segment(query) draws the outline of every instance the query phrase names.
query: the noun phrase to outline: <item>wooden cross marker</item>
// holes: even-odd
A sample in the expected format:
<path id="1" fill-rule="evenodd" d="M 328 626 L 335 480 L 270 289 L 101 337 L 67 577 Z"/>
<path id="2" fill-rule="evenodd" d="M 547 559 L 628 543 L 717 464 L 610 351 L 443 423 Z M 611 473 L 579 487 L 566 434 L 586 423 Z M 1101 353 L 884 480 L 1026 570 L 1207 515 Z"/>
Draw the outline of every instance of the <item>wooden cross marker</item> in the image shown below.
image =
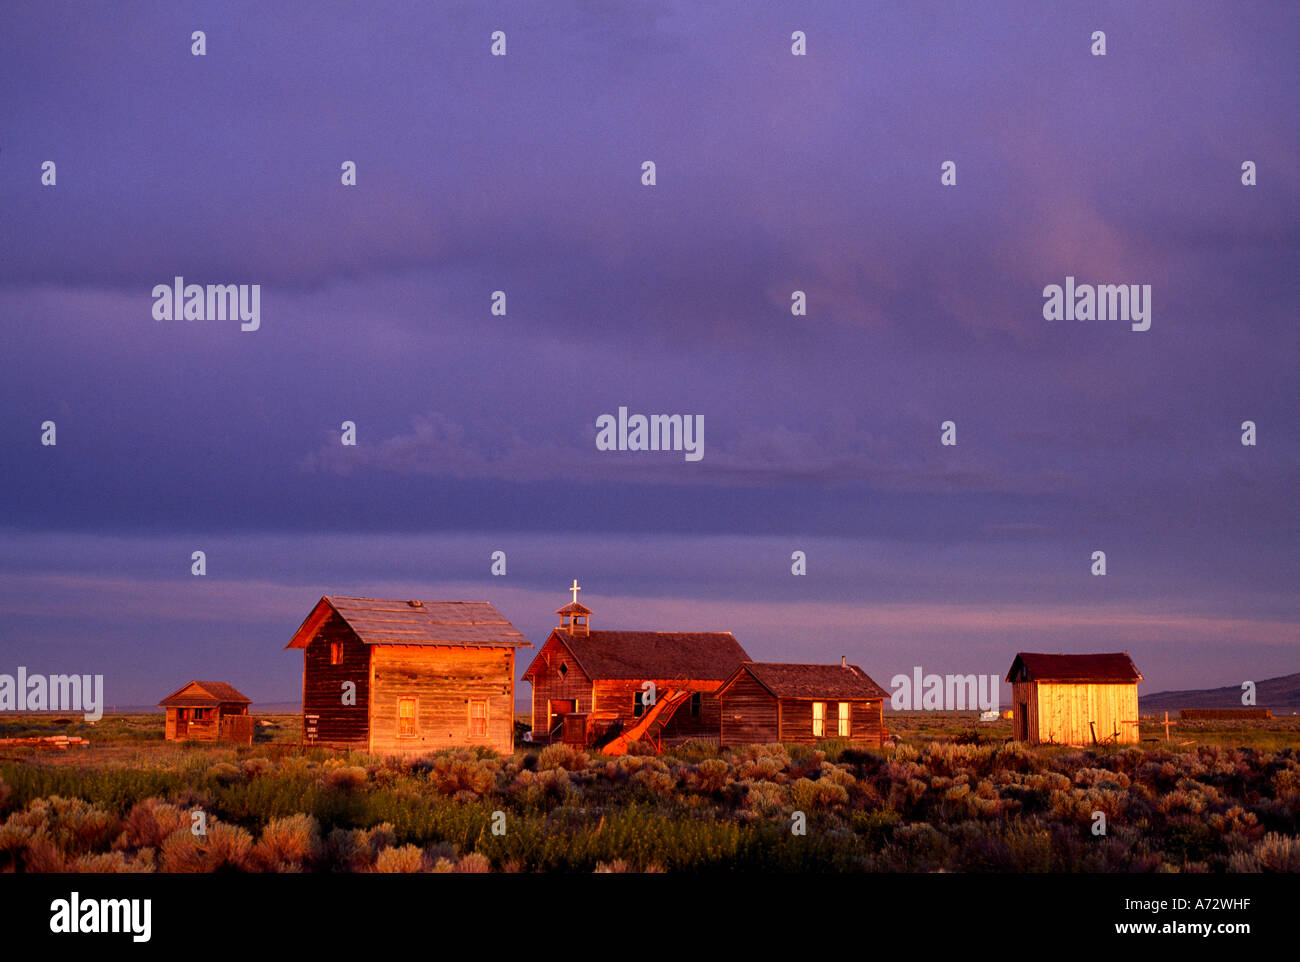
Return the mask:
<path id="1" fill-rule="evenodd" d="M 573 594 L 573 603 L 577 604 L 578 597 L 578 593 L 581 589 L 576 579 L 574 579 L 570 589 Z"/>
<path id="2" fill-rule="evenodd" d="M 1164 724 L 1166 735 L 1166 741 L 1169 742 L 1169 728 L 1171 724 L 1168 711 L 1166 710 L 1164 713 Z"/>

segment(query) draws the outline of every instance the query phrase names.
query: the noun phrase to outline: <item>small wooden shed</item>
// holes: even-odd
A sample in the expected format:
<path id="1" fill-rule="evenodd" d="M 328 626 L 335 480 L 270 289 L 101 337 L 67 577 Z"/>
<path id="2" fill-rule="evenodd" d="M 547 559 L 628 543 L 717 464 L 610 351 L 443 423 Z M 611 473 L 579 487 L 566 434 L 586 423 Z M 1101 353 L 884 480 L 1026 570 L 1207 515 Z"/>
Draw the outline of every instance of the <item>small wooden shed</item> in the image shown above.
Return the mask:
<path id="1" fill-rule="evenodd" d="M 252 744 L 254 718 L 249 714 L 250 700 L 227 682 L 190 681 L 158 704 L 166 710 L 165 739 L 176 741 L 187 740 L 230 741 L 245 744 Z"/>
<path id="2" fill-rule="evenodd" d="M 1084 654 L 1053 654 L 1020 652 L 1016 656 L 1005 680 L 1012 685 L 1013 734 L 1016 739 L 1034 744 L 1090 745 L 1102 742 L 1135 743 L 1139 741 L 1137 683 L 1143 679 L 1127 652 Z"/>
<path id="3" fill-rule="evenodd" d="M 716 693 L 721 703 L 721 743 L 725 745 L 784 742 L 814 744 L 823 740 L 845 740 L 880 747 L 883 740 L 883 701 L 890 696 L 857 665 L 742 662 Z"/>

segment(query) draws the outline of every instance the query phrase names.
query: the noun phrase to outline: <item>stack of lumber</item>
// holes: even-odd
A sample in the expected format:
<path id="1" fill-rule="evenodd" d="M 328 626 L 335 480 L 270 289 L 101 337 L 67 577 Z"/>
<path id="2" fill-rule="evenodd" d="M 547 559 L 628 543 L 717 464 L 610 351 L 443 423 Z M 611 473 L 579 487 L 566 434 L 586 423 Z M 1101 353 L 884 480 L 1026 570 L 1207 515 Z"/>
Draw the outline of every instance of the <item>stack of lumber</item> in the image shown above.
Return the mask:
<path id="1" fill-rule="evenodd" d="M 0 746 L 27 746 L 49 748 L 60 750 L 66 750 L 70 747 L 87 747 L 91 744 L 88 740 L 75 736 L 57 735 L 51 736 L 12 738 L 0 738 Z"/>

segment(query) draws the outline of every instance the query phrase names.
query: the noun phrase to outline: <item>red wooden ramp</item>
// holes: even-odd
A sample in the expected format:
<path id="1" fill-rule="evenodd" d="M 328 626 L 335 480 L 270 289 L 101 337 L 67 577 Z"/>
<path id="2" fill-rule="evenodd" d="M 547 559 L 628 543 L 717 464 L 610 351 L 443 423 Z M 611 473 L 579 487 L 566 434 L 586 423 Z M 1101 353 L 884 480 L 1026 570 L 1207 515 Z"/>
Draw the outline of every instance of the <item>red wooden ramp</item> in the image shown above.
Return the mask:
<path id="1" fill-rule="evenodd" d="M 627 729 L 599 749 L 605 755 L 620 755 L 626 753 L 629 744 L 650 734 L 652 739 L 659 745 L 658 738 L 679 706 L 690 699 L 694 692 L 687 690 L 678 691 L 670 689 L 631 727 Z"/>

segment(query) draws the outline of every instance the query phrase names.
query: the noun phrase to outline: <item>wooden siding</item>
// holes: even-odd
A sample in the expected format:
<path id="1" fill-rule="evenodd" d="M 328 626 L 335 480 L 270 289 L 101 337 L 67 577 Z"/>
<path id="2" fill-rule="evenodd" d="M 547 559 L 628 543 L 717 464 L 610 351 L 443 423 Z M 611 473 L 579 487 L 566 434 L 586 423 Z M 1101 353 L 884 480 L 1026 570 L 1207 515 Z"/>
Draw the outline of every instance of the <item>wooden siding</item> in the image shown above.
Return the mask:
<path id="1" fill-rule="evenodd" d="M 662 733 L 662 739 L 665 744 L 680 742 L 696 738 L 718 738 L 721 721 L 721 707 L 718 699 L 711 693 L 721 686 L 721 680 L 644 679 L 640 680 L 597 680 L 594 685 L 594 711 L 613 716 L 627 729 L 640 719 L 634 713 L 633 696 L 642 692 L 644 680 L 654 681 L 657 699 L 664 699 L 670 690 L 689 690 L 702 693 L 700 716 L 691 718 L 691 706 L 689 700 L 676 709 Z"/>
<path id="2" fill-rule="evenodd" d="M 1037 744 L 1039 739 L 1038 694 L 1036 682 L 1012 682 L 1013 738 L 1026 741 L 1031 744 Z"/>
<path id="3" fill-rule="evenodd" d="M 532 731 L 539 735 L 547 733 L 557 722 L 551 720 L 549 705 L 551 701 L 574 701 L 574 711 L 591 711 L 593 693 L 591 681 L 579 666 L 565 646 L 552 635 L 544 645 L 539 653 L 535 671 L 530 677 L 533 689 L 532 704 Z M 567 665 L 567 672 L 562 675 L 559 670 L 562 663 Z"/>
<path id="4" fill-rule="evenodd" d="M 826 699 L 825 730 L 822 736 L 813 735 L 813 699 L 780 699 L 780 725 L 779 742 L 814 744 L 826 740 L 841 740 L 838 730 L 838 705 L 843 699 Z M 850 707 L 850 741 L 867 743 L 879 747 L 883 740 L 883 699 L 855 700 L 847 700 Z"/>
<path id="5" fill-rule="evenodd" d="M 369 738 L 369 750 L 379 753 L 405 754 L 430 752 L 451 747 L 484 746 L 509 755 L 513 750 L 514 651 L 510 648 L 476 648 L 386 645 L 374 647 L 371 656 Z M 416 714 L 413 734 L 399 735 L 398 705 L 402 698 L 415 698 Z M 487 701 L 486 733 L 479 735 L 471 734 L 471 701 Z"/>
<path id="6" fill-rule="evenodd" d="M 720 740 L 723 745 L 736 746 L 750 744 L 767 744 L 779 741 L 779 724 L 778 699 L 748 674 L 741 675 L 721 699 L 721 714 Z"/>
<path id="7" fill-rule="evenodd" d="M 1137 684 L 1031 682 L 1013 684 L 1013 712 L 1019 713 L 1021 701 L 1027 705 L 1029 727 L 1028 738 L 1029 743 L 1049 743 L 1073 745 L 1089 745 L 1093 743 L 1093 723 L 1098 741 L 1114 736 L 1119 743 L 1134 743 L 1139 742 Z"/>
<path id="8" fill-rule="evenodd" d="M 370 664 L 371 650 L 360 641 L 342 618 L 333 612 L 304 650 L 303 699 L 304 725 L 304 743 L 332 747 L 365 749 L 368 745 L 368 715 Z M 342 702 L 343 684 L 346 680 L 356 683 L 356 706 L 345 706 Z M 342 644 L 342 660 L 337 666 L 330 663 L 331 645 L 334 641 Z M 317 716 L 314 740 L 310 736 L 307 716 Z"/>

